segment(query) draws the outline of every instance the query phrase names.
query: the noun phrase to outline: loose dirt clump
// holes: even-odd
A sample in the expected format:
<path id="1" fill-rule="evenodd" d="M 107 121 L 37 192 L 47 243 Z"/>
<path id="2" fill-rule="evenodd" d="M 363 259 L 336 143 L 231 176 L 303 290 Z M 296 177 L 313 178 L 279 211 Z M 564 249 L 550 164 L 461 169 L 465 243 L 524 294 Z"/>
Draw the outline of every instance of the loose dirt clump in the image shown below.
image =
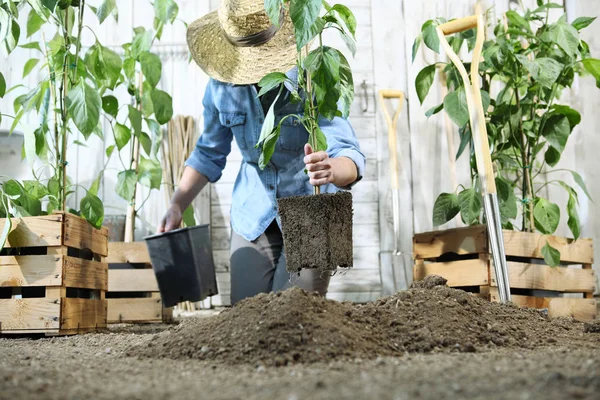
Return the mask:
<path id="1" fill-rule="evenodd" d="M 277 366 L 298 363 L 328 362 L 334 360 L 374 359 L 381 356 L 397 356 L 409 352 L 421 353 L 450 351 L 467 352 L 485 351 L 497 348 L 519 348 L 528 349 L 543 345 L 599 346 L 600 334 L 584 334 L 582 324 L 566 319 L 550 320 L 539 311 L 492 303 L 462 291 L 439 285 L 444 282 L 433 276 L 409 290 L 364 305 L 328 300 L 296 288 L 284 292 L 259 295 L 241 302 L 231 309 L 211 318 L 185 321 L 172 329 L 157 335 L 146 343 L 132 347 L 128 354 L 149 358 L 192 359 L 210 360 L 230 364 L 273 365 Z"/>

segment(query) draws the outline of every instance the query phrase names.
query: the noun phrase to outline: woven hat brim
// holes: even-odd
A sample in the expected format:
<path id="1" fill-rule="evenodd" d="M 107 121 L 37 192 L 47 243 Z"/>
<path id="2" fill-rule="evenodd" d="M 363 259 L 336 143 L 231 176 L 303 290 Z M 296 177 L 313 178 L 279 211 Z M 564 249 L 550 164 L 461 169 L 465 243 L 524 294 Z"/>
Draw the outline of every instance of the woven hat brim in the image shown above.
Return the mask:
<path id="1" fill-rule="evenodd" d="M 292 21 L 288 19 L 283 23 L 281 28 L 270 41 L 260 46 L 254 47 L 237 47 L 228 41 L 219 22 L 218 12 L 215 11 L 206 15 L 192 23 L 188 28 L 187 35 L 188 46 L 193 58 L 206 74 L 218 81 L 235 84 L 255 84 L 266 74 L 274 72 L 287 72 L 296 65 L 297 53 Z"/>

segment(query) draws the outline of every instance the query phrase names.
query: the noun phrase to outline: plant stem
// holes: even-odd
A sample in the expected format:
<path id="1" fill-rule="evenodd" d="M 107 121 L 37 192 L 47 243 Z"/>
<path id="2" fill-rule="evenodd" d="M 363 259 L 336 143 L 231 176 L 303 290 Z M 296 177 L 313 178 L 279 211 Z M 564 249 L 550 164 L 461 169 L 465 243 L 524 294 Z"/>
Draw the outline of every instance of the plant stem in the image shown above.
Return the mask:
<path id="1" fill-rule="evenodd" d="M 65 12 L 65 17 L 63 31 L 63 35 L 65 43 L 65 54 L 63 62 L 63 75 L 60 89 L 61 95 L 60 108 L 62 121 L 60 135 L 57 139 L 57 152 L 58 150 L 58 138 L 61 142 L 62 151 L 57 153 L 59 163 L 57 167 L 61 175 L 61 185 L 59 195 L 62 211 L 66 212 L 67 175 L 66 166 L 66 162 L 67 142 L 66 138 L 67 134 L 67 125 L 68 123 L 66 105 L 67 101 L 68 87 L 69 49 L 70 40 L 68 30 L 68 12 Z"/>
<path id="2" fill-rule="evenodd" d="M 133 189 L 133 194 L 127 209 L 125 233 L 124 242 L 133 242 L 135 234 L 135 221 L 137 214 L 136 208 L 137 186 L 137 182 Z M 134 135 L 132 145 L 131 154 L 130 169 L 134 170 L 137 177 L 138 169 L 138 163 L 140 155 L 140 142 L 138 137 Z M 143 76 L 140 71 L 139 78 L 139 101 L 137 98 L 137 107 L 140 112 L 142 111 L 143 83 Z"/>
<path id="3" fill-rule="evenodd" d="M 315 111 L 313 101 L 312 84 L 312 80 L 310 71 L 308 71 L 306 79 L 306 94 L 308 98 L 309 102 L 309 124 L 310 128 L 309 133 L 309 143 L 315 152 L 317 150 L 316 129 L 314 125 L 315 121 Z M 313 186 L 313 194 L 316 195 L 320 194 L 320 186 Z M 309 51 L 306 47 L 307 57 Z"/>
<path id="4" fill-rule="evenodd" d="M 521 136 L 521 147 L 523 175 L 522 192 L 523 198 L 527 200 L 528 211 L 523 213 L 523 231 L 532 232 L 534 224 L 533 217 L 533 203 L 530 172 L 531 167 L 530 162 L 530 147 L 528 147 L 527 139 L 523 127 L 522 118 L 519 119 L 519 128 Z M 518 110 L 520 110 L 520 97 L 518 93 L 516 95 L 516 105 Z M 528 213 L 529 219 L 529 227 L 526 226 L 527 219 L 526 219 Z"/>

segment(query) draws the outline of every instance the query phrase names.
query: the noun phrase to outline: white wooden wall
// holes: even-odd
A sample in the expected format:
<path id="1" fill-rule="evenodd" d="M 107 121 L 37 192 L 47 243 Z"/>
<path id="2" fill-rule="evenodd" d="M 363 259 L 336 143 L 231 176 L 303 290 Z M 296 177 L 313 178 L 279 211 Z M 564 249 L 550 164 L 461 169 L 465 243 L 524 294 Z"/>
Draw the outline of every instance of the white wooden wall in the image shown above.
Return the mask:
<path id="1" fill-rule="evenodd" d="M 421 108 L 414 87 L 414 80 L 421 68 L 444 57 L 422 48 L 411 64 L 411 46 L 423 22 L 437 16 L 452 18 L 473 14 L 475 0 L 406 1 L 398 0 L 341 0 L 354 10 L 358 20 L 358 53 L 351 63 L 354 71 L 357 96 L 351 115 L 351 120 L 368 160 L 366 176 L 354 189 L 355 209 L 355 269 L 332 278 L 330 298 L 360 301 L 370 300 L 406 287 L 410 282 L 412 267 L 412 233 L 434 229 L 431 218 L 434 201 L 441 191 L 453 191 L 456 183 L 468 184 L 468 165 L 465 157 L 456 163 L 456 177 L 451 173 L 446 132 L 447 127 L 442 113 L 427 119 L 423 112 L 442 101 L 444 94 L 440 82 L 435 83 L 425 104 Z M 163 39 L 155 49 L 164 61 L 161 86 L 173 95 L 175 113 L 194 116 L 201 126 L 201 101 L 208 78 L 194 63 L 189 64 L 183 23 L 166 29 Z M 591 77 L 578 79 L 569 96 L 570 102 L 582 112 L 583 120 L 571 140 L 559 168 L 573 168 L 582 175 L 596 201 L 600 201 L 600 163 L 595 153 L 600 146 L 600 138 L 593 132 L 599 117 L 594 114 L 600 105 L 600 94 Z M 214 250 L 221 296 L 212 300 L 214 304 L 229 304 L 228 250 L 229 246 L 229 211 L 232 187 L 242 158 L 236 148 L 230 156 L 222 179 L 196 200 L 197 220 L 212 224 Z M 401 256 L 394 257 L 390 252 L 394 250 L 386 126 L 375 97 L 379 89 L 401 89 L 408 95 L 398 128 L 401 186 Z M 118 1 L 120 17 L 118 26 L 111 18 L 100 28 L 91 17 L 90 24 L 104 45 L 118 47 L 130 34 L 132 27 L 149 23 L 153 11 L 148 0 Z M 113 140 L 106 134 L 106 144 L 94 137 L 87 147 L 71 146 L 71 177 L 88 187 L 105 162 L 103 149 Z M 103 181 L 101 195 L 105 201 L 107 214 L 123 214 L 127 204 L 113 192 L 120 162 L 113 156 Z M 138 231 L 139 236 L 152 232 L 166 207 L 163 193 L 154 192 L 142 213 Z M 0 55 L 0 68 L 11 85 L 20 82 L 22 66 L 32 51 L 18 50 L 8 61 Z M 580 195 L 583 235 L 600 241 L 600 224 L 594 222 L 598 216 L 595 205 Z M 188 22 L 218 7 L 218 0 L 180 0 L 180 18 Z M 570 20 L 582 15 L 595 16 L 600 14 L 600 2 L 585 0 L 564 0 Z M 1 153 L 0 174 L 24 177 L 28 170 L 15 162 L 5 163 L 5 153 Z M 593 33 L 600 33 L 600 22 L 595 22 L 585 35 L 593 54 L 600 58 L 600 42 Z M 507 10 L 509 0 L 488 0 L 483 2 L 484 8 L 496 4 L 496 16 Z M 0 101 L 1 112 L 12 111 L 12 94 Z M 336 35 L 326 37 L 326 42 L 341 48 L 343 44 Z M 561 192 L 552 190 L 550 194 L 566 204 Z M 559 234 L 569 235 L 565 222 L 560 228 Z M 458 147 L 458 136 L 452 134 L 454 148 Z M 118 95 L 122 102 L 128 101 L 125 92 Z M 31 85 L 36 79 L 32 74 L 25 83 Z M 9 123 L 6 118 L 1 127 L 8 128 Z M 596 245 L 596 255 L 600 257 L 600 245 Z M 20 155 L 7 153 L 16 161 Z M 525 4 L 533 4 L 536 0 L 526 0 Z M 147 193 L 141 192 L 140 201 Z"/>

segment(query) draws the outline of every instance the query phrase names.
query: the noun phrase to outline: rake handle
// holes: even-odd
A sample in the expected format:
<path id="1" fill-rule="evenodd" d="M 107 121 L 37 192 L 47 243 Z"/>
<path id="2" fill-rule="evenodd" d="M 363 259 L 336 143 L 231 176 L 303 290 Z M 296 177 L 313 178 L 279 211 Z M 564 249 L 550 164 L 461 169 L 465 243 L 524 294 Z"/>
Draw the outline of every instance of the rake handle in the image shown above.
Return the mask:
<path id="1" fill-rule="evenodd" d="M 473 15 L 475 16 L 471 16 L 458 19 L 439 25 L 439 27 L 445 35 L 448 35 L 465 31 L 477 27 L 478 23 L 478 15 Z"/>

